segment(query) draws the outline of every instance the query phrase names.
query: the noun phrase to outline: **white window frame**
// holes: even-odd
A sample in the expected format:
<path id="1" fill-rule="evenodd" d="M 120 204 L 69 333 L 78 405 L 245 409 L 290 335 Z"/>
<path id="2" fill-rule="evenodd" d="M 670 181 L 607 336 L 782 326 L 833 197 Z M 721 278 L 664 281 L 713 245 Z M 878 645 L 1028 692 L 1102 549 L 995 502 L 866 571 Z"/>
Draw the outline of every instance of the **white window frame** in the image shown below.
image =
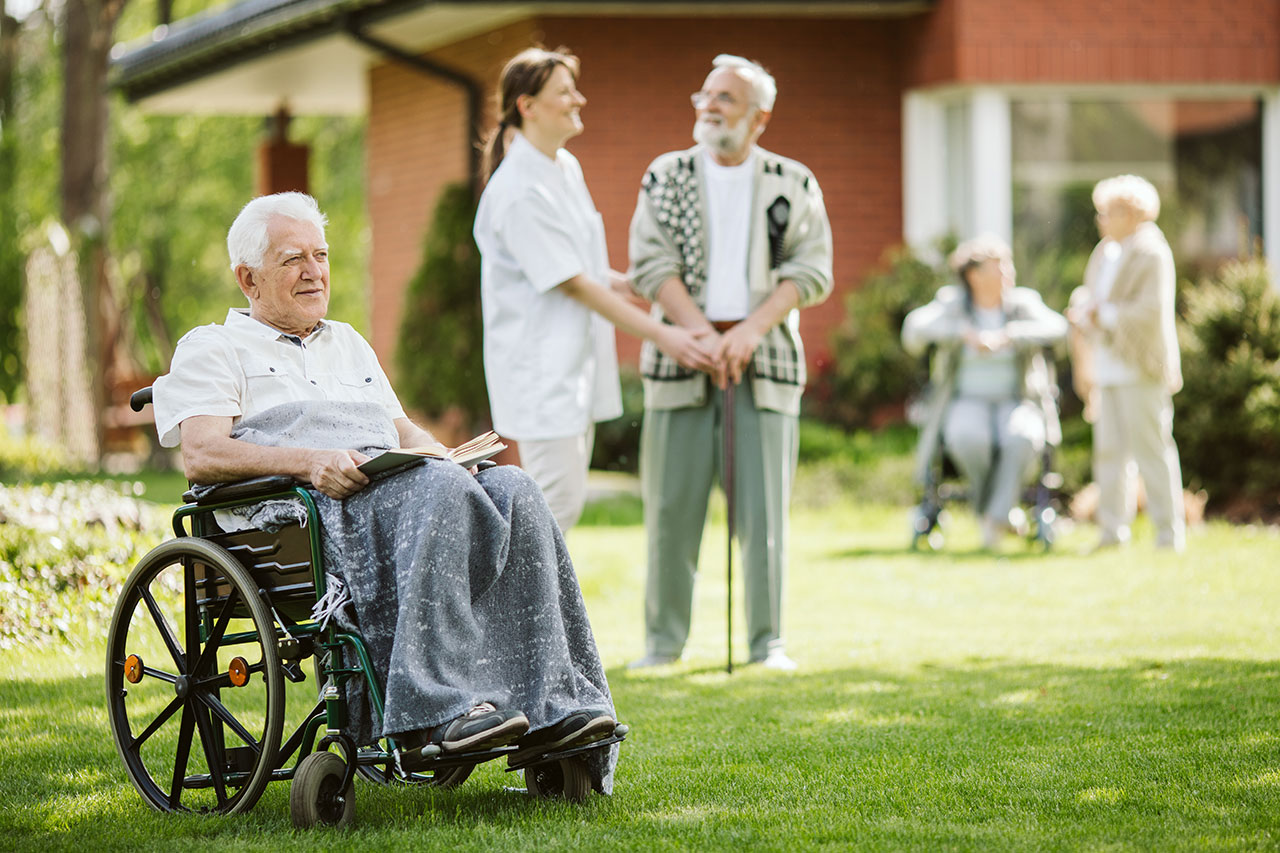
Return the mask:
<path id="1" fill-rule="evenodd" d="M 1262 209 L 1263 245 L 1273 283 L 1280 288 L 1280 87 L 1221 85 L 1187 86 L 1096 85 L 1070 87 L 1025 85 L 1001 86 L 951 86 L 905 91 L 902 108 L 903 216 L 903 240 L 926 259 L 936 254 L 937 241 L 949 234 L 962 238 L 989 232 L 1012 242 L 1012 193 L 1011 102 L 1017 98 L 1060 97 L 1082 100 L 1125 99 L 1163 99 L 1180 100 L 1258 98 L 1262 105 Z M 947 110 L 958 106 L 968 114 L 963 140 L 952 139 L 948 131 Z M 948 162 L 954 159 L 962 164 L 964 175 L 949 175 Z M 958 200 L 949 196 L 957 191 L 969 196 Z"/>

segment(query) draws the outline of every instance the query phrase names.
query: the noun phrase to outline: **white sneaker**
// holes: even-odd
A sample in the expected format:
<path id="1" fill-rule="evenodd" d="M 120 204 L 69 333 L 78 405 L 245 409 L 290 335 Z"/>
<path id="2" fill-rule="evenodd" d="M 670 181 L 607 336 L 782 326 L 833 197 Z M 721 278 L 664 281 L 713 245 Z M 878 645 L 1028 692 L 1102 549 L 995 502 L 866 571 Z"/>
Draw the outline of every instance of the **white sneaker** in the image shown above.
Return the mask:
<path id="1" fill-rule="evenodd" d="M 798 668 L 798 664 L 781 650 L 776 650 L 768 653 L 765 658 L 751 661 L 753 663 L 759 663 L 763 668 L 778 671 L 794 671 Z"/>

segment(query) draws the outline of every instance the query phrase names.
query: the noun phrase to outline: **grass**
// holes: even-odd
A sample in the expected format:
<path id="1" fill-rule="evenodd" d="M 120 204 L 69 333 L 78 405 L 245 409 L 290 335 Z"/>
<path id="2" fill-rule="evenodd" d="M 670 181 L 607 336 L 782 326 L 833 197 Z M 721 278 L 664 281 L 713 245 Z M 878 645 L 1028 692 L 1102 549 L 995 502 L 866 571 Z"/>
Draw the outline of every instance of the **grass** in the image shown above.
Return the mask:
<path id="1" fill-rule="evenodd" d="M 747 667 L 725 674 L 724 528 L 718 508 L 706 534 L 693 631 L 684 663 L 639 674 L 623 665 L 642 652 L 643 529 L 624 521 L 576 528 L 569 538 L 620 715 L 634 727 L 619 763 L 616 794 L 579 807 L 537 802 L 502 789 L 515 781 L 495 764 L 483 766 L 454 792 L 385 790 L 357 781 L 357 826 L 351 830 L 294 832 L 288 818 L 288 784 L 273 783 L 251 814 L 227 817 L 169 816 L 150 813 L 128 783 L 107 731 L 102 696 L 101 637 L 84 637 L 81 646 L 0 651 L 0 847 L 19 850 L 170 849 L 186 843 L 202 850 L 558 849 L 1161 850 L 1248 850 L 1280 847 L 1280 739 L 1274 719 L 1280 700 L 1280 629 L 1273 604 L 1280 599 L 1280 532 L 1215 524 L 1192 532 L 1187 555 L 1154 553 L 1142 528 L 1130 549 L 1078 557 L 1092 530 L 1068 531 L 1053 554 L 1037 555 L 1012 542 L 1000 557 L 979 553 L 977 529 L 959 512 L 943 553 L 908 552 L 902 507 L 852 504 L 830 498 L 795 511 L 786 611 L 789 648 L 802 668 L 789 676 Z M 745 658 L 739 598 L 736 658 Z"/>

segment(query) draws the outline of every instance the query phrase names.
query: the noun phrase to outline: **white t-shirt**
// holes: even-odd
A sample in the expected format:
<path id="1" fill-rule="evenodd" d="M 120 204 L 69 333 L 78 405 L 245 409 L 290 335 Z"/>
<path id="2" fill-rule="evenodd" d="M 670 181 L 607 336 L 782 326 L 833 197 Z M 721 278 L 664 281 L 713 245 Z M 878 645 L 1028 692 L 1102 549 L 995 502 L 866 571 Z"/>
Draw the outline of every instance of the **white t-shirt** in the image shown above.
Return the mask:
<path id="1" fill-rule="evenodd" d="M 153 411 L 162 447 L 178 446 L 181 421 L 196 415 L 233 417 L 233 428 L 242 419 L 282 404 L 304 400 L 372 402 L 380 404 L 393 420 L 406 416 L 370 345 L 349 324 L 326 320 L 303 340 L 248 317 L 247 309 L 230 309 L 223 325 L 211 324 L 193 329 L 177 342 L 169 373 L 153 383 Z"/>
<path id="2" fill-rule="evenodd" d="M 705 170 L 707 191 L 708 264 L 705 315 L 711 321 L 737 321 L 747 316 L 750 310 L 747 268 L 755 157 L 754 151 L 744 163 L 730 167 L 718 165 L 707 151 L 702 153 L 702 164 Z"/>
<path id="3" fill-rule="evenodd" d="M 1109 240 L 1102 246 L 1102 259 L 1094 284 L 1094 298 L 1098 305 L 1098 324 L 1104 329 L 1113 329 L 1117 321 L 1117 307 L 1108 300 L 1129 242 L 1129 238 L 1121 242 Z M 1103 335 L 1095 335 L 1094 365 L 1095 383 L 1102 388 L 1138 383 L 1141 378 L 1136 368 L 1119 358 L 1105 342 Z"/>
<path id="4" fill-rule="evenodd" d="M 543 440 L 583 435 L 593 422 L 620 417 L 622 409 L 613 326 L 593 311 L 555 288 L 579 273 L 607 288 L 609 266 L 602 218 L 594 206 L 576 159 L 562 148 L 553 161 L 516 132 L 502 162 L 485 187 L 477 212 L 473 233 L 482 257 L 481 290 L 484 331 L 485 373 L 495 431 L 517 440 Z"/>

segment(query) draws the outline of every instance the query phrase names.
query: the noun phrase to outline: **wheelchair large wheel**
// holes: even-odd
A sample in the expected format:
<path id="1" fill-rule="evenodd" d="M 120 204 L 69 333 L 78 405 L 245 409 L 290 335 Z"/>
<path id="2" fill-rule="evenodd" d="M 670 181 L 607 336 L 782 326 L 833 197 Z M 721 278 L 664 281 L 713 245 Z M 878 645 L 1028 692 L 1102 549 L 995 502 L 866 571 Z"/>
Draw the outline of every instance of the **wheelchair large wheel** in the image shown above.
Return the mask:
<path id="1" fill-rule="evenodd" d="M 296 828 L 305 829 L 318 825 L 335 826 L 345 826 L 353 820 L 355 811 L 354 785 L 349 784 L 343 789 L 343 781 L 346 771 L 346 763 L 340 756 L 327 752 L 317 752 L 306 756 L 297 768 L 290 790 L 290 810 L 292 822 Z"/>
<path id="2" fill-rule="evenodd" d="M 201 539 L 184 537 L 162 543 L 139 562 L 126 582 L 110 626 L 106 664 L 107 707 L 113 737 L 131 781 L 148 805 L 162 812 L 185 811 L 228 813 L 247 812 L 260 797 L 275 768 L 284 720 L 284 685 L 273 617 L 250 573 L 223 548 Z"/>
<path id="3" fill-rule="evenodd" d="M 555 761 L 532 765 L 524 769 L 524 777 L 528 793 L 536 797 L 549 798 L 561 798 L 574 803 L 584 802 L 591 791 L 591 778 L 585 762 L 575 756 Z"/>

